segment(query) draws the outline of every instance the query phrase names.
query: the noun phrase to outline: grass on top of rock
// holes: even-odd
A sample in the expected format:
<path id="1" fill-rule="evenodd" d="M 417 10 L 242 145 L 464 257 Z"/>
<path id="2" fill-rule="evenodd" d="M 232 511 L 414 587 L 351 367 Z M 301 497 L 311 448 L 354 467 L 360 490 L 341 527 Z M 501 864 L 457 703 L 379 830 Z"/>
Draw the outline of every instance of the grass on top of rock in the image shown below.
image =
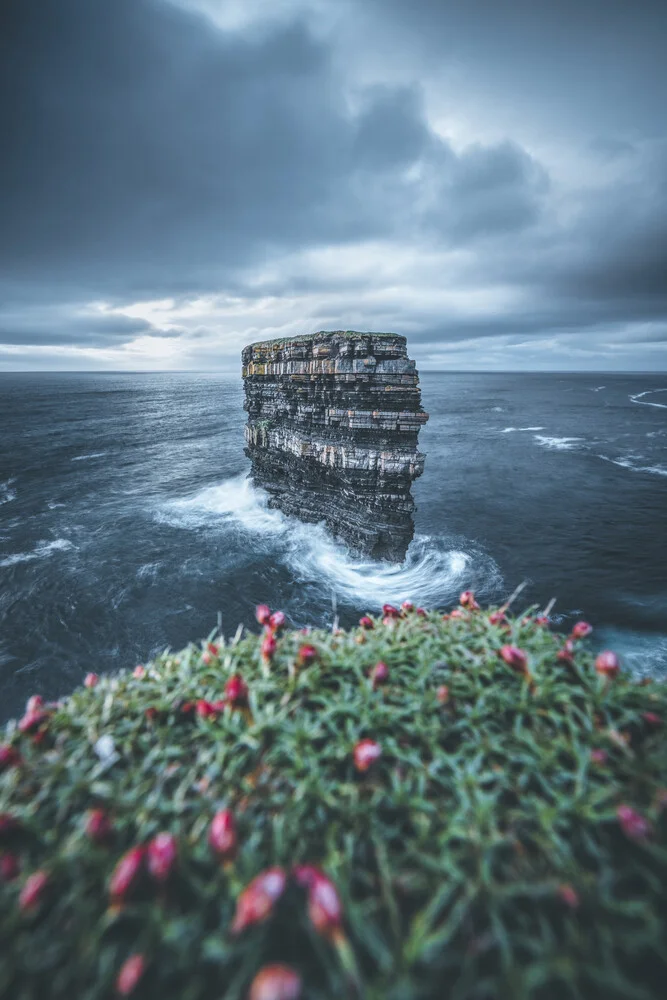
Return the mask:
<path id="1" fill-rule="evenodd" d="M 131 995 L 162 1000 L 321 1000 L 346 997 L 380 1000 L 461 1000 L 469 998 L 649 998 L 661 996 L 667 972 L 667 691 L 663 683 L 637 683 L 610 652 L 593 658 L 583 624 L 567 640 L 551 631 L 545 618 L 481 610 L 468 592 L 452 615 L 388 607 L 350 631 L 288 631 L 282 615 L 258 608 L 265 635 L 239 634 L 230 642 L 218 637 L 115 676 L 87 676 L 84 686 L 55 706 L 32 699 L 22 720 L 8 725 L 0 758 L 0 995 L 19 1000 L 71 997 L 81 1000 Z"/>

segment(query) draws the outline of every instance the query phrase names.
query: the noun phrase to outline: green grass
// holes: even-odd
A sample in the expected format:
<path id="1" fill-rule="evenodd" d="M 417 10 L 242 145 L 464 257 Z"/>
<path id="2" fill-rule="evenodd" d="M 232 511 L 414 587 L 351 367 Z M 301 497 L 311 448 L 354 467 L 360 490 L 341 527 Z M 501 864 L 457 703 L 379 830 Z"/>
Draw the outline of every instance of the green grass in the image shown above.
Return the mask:
<path id="1" fill-rule="evenodd" d="M 290 343 L 297 343 L 315 340 L 320 340 L 331 337 L 354 339 L 363 337 L 384 338 L 389 338 L 406 342 L 406 338 L 401 335 L 393 333 L 385 333 L 350 331 L 317 331 L 316 333 L 260 341 L 253 343 L 247 346 L 253 348 L 283 345 Z"/>
<path id="2" fill-rule="evenodd" d="M 667 693 L 664 683 L 640 684 L 624 674 L 611 681 L 597 674 L 585 640 L 577 642 L 572 664 L 556 658 L 563 638 L 522 615 L 499 627 L 480 609 L 458 619 L 412 613 L 370 629 L 282 634 L 271 664 L 262 662 L 259 636 L 247 633 L 208 652 L 206 644 L 156 658 L 139 678 L 128 672 L 101 678 L 95 688 L 81 688 L 50 712 L 37 739 L 9 724 L 5 738 L 24 760 L 0 774 L 0 812 L 12 816 L 19 828 L 0 834 L 0 848 L 19 861 L 21 874 L 0 884 L 0 995 L 17 1000 L 58 997 L 86 1000 L 113 996 L 117 972 L 130 954 L 144 954 L 147 967 L 134 995 L 158 1000 L 241 1000 L 258 970 L 269 962 L 286 962 L 302 976 L 304 1000 L 358 996 L 374 1000 L 641 998 L 662 997 L 667 973 L 667 738 L 655 716 L 667 718 Z M 337 888 L 343 911 L 342 925 L 329 935 L 314 929 L 304 891 L 292 877 L 269 917 L 237 935 L 230 932 L 240 892 L 267 866 L 291 867 L 303 861 L 320 866 Z M 177 836 L 178 861 L 164 885 L 144 874 L 122 906 L 110 906 L 109 878 L 122 853 L 164 830 Z M 248 709 L 226 707 L 208 719 L 181 710 L 184 702 L 221 699 L 229 676 L 240 673 L 250 689 Z M 223 807 L 234 812 L 239 846 L 235 860 L 220 863 L 206 842 L 212 816 Z M 115 831 L 108 844 L 94 844 L 84 830 L 88 809 L 107 809 Z M 39 869 L 49 875 L 46 889 L 32 912 L 18 905 L 26 877 Z M 355 769 L 352 749 L 364 737 L 379 742 L 383 754 L 364 774 Z M 616 811 L 620 805 L 630 805 L 651 824 L 646 837 L 624 833 Z M 529 674 L 514 672 L 498 654 L 507 642 L 527 653 Z M 103 763 L 94 748 L 101 736 L 111 737 L 117 756 Z M 379 660 L 388 665 L 387 682 L 374 689 L 367 675 Z M 298 666 L 298 650 L 304 642 L 317 648 L 315 663 Z M 607 755 L 601 764 L 590 757 L 599 749 Z"/>

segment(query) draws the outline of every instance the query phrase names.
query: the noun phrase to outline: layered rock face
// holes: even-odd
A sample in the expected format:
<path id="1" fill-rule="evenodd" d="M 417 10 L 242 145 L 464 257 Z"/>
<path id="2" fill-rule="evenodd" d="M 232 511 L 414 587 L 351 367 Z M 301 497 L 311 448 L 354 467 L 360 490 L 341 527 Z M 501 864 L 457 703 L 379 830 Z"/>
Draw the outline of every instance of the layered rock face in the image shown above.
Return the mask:
<path id="1" fill-rule="evenodd" d="M 415 362 L 407 358 L 406 338 L 393 334 L 322 331 L 311 335 L 255 343 L 244 348 L 242 354 L 247 422 L 245 434 L 253 481 L 270 494 L 270 505 L 308 522 L 324 522 L 331 533 L 358 552 L 393 561 L 401 561 L 414 534 L 411 482 L 423 472 L 424 456 L 417 450 L 418 432 L 429 416 L 422 409 Z"/>

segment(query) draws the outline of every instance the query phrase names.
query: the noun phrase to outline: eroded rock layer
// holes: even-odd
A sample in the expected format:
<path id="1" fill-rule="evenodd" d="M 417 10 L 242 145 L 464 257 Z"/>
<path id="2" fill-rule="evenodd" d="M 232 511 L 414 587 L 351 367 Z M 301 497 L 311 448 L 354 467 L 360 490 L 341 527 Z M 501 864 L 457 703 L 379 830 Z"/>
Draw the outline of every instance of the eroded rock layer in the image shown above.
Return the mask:
<path id="1" fill-rule="evenodd" d="M 331 533 L 359 552 L 394 561 L 402 560 L 414 532 L 411 482 L 423 472 L 424 456 L 417 450 L 418 430 L 429 418 L 422 408 L 415 362 L 407 357 L 406 338 L 393 334 L 321 331 L 312 335 L 254 343 L 244 348 L 242 355 L 245 393 L 247 455 L 251 458 L 253 480 L 270 494 L 270 505 L 308 522 L 324 522 Z"/>

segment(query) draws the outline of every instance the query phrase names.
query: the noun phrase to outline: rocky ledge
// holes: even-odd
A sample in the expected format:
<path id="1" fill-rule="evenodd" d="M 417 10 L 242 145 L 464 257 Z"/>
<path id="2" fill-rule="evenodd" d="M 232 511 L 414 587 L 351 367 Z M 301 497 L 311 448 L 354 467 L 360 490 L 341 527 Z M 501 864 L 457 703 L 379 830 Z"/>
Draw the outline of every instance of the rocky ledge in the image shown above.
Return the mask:
<path id="1" fill-rule="evenodd" d="M 407 357 L 406 338 L 395 334 L 321 331 L 311 335 L 258 342 L 245 347 L 242 353 L 245 404 L 248 416 L 245 434 L 253 481 L 270 494 L 270 505 L 307 522 L 324 522 L 331 533 L 361 554 L 401 562 L 414 533 L 412 483 L 423 471 L 424 457 L 417 449 L 419 429 L 429 418 L 422 409 L 416 364 Z"/>

